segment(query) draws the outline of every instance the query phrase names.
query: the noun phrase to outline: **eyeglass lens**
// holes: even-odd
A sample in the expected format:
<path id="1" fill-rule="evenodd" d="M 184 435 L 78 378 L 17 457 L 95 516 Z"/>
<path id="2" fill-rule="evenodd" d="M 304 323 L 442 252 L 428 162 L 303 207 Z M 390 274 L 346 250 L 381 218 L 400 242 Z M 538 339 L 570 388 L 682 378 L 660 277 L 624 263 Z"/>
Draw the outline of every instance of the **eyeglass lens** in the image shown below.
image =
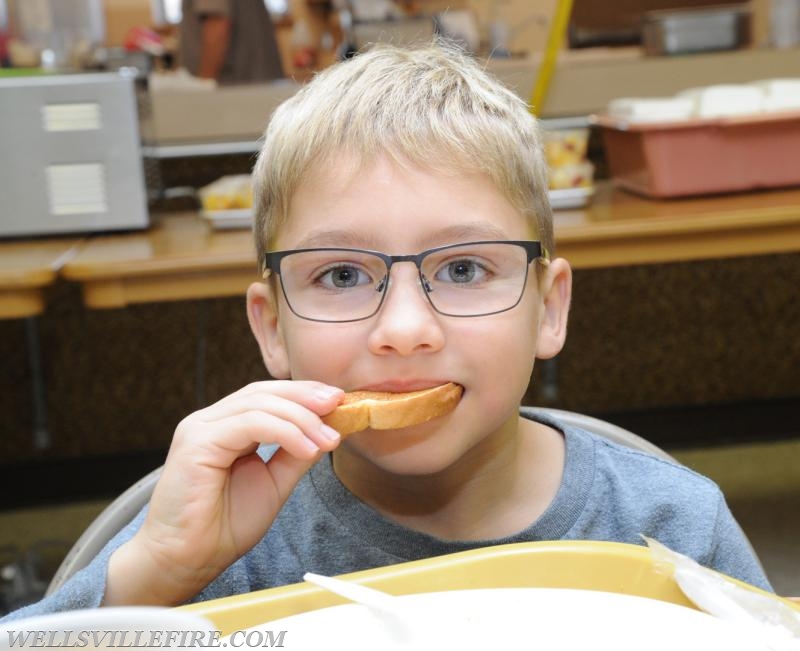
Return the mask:
<path id="1" fill-rule="evenodd" d="M 524 289 L 528 268 L 527 253 L 522 246 L 505 242 L 483 242 L 435 249 L 425 254 L 420 265 L 422 287 L 434 308 L 442 314 L 457 316 L 476 316 L 507 310 L 517 304 Z M 280 276 L 285 296 L 292 310 L 300 317 L 326 321 L 346 321 L 367 318 L 379 310 L 387 285 L 389 271 L 386 261 L 374 253 L 344 249 L 321 249 L 292 253 L 281 259 Z"/>

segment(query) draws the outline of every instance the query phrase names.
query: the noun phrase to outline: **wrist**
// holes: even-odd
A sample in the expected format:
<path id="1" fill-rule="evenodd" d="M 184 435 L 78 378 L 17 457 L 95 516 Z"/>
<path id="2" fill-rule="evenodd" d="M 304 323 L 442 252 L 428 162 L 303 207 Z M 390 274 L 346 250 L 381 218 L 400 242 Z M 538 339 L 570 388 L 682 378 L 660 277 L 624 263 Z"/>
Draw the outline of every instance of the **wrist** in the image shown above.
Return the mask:
<path id="1" fill-rule="evenodd" d="M 133 605 L 162 606 L 178 606 L 201 591 L 214 577 L 204 578 L 200 572 L 193 571 L 159 560 L 156 556 L 140 538 L 141 532 L 132 539 L 117 549 L 109 559 L 103 606 L 129 606 Z"/>

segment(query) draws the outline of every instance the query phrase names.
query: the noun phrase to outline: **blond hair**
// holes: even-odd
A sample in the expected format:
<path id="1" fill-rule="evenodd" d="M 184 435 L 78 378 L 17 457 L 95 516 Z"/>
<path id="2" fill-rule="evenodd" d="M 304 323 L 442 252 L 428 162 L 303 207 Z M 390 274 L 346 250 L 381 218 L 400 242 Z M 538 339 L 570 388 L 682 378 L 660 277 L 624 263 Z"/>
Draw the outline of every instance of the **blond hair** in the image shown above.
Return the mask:
<path id="1" fill-rule="evenodd" d="M 497 187 L 530 222 L 533 230 L 548 252 L 553 250 L 552 215 L 547 194 L 547 173 L 537 123 L 524 101 L 485 71 L 467 54 L 446 42 L 439 42 L 411 49 L 379 45 L 349 60 L 330 66 L 276 109 L 266 130 L 263 146 L 253 173 L 255 216 L 255 235 L 259 264 L 288 215 L 292 195 L 312 166 L 335 164 L 335 157 L 351 157 L 362 165 L 382 154 L 395 160 L 436 169 L 480 171 L 488 175 Z"/>

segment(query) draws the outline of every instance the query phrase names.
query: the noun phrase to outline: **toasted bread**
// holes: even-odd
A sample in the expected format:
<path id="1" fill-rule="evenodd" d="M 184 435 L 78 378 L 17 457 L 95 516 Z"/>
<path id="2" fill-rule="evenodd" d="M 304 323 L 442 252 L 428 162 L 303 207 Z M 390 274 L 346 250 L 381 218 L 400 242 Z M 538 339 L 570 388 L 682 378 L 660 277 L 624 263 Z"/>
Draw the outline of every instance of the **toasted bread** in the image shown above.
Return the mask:
<path id="1" fill-rule="evenodd" d="M 331 413 L 323 417 L 323 421 L 343 436 L 370 428 L 375 429 L 394 429 L 417 425 L 446 414 L 453 410 L 461 398 L 463 387 L 453 382 L 431 388 L 405 393 L 358 391 L 345 394 L 344 401 Z"/>

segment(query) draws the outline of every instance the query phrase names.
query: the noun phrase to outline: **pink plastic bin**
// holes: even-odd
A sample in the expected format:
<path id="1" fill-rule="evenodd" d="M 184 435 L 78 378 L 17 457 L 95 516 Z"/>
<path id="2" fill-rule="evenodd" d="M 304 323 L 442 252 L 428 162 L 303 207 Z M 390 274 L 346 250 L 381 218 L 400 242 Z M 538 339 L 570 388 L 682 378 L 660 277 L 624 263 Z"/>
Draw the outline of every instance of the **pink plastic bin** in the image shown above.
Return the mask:
<path id="1" fill-rule="evenodd" d="M 639 194 L 656 198 L 664 198 L 800 185 L 800 110 L 746 117 L 707 119 L 668 123 L 644 124 L 629 123 L 604 116 L 593 116 L 593 123 L 601 127 L 611 174 L 617 185 Z"/>

